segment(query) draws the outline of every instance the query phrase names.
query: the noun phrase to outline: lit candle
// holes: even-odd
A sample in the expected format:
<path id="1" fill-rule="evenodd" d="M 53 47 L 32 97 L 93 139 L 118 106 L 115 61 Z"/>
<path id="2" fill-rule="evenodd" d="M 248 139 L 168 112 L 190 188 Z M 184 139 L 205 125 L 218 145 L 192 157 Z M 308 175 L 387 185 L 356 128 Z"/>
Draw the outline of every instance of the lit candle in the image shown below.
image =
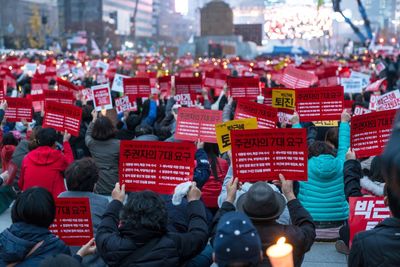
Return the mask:
<path id="1" fill-rule="evenodd" d="M 276 245 L 274 245 L 270 246 L 267 250 L 267 256 L 268 256 L 272 266 L 275 267 L 293 267 L 293 259 L 292 252 L 293 248 L 292 245 L 285 243 L 286 240 L 285 237 L 281 237 L 277 242 Z"/>

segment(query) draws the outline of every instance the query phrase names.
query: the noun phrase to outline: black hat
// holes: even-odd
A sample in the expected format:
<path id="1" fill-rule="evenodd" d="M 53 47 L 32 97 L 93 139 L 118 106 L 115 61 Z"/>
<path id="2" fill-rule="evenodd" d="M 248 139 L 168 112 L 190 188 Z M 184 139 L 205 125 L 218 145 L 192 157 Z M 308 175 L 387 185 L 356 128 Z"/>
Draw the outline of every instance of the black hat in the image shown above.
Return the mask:
<path id="1" fill-rule="evenodd" d="M 282 213 L 286 205 L 286 201 L 282 194 L 275 192 L 269 184 L 265 182 L 257 182 L 250 187 L 249 191 L 240 196 L 237 202 L 237 206 L 238 210 L 242 211 L 248 215 L 253 221 L 265 221 L 277 219 Z"/>

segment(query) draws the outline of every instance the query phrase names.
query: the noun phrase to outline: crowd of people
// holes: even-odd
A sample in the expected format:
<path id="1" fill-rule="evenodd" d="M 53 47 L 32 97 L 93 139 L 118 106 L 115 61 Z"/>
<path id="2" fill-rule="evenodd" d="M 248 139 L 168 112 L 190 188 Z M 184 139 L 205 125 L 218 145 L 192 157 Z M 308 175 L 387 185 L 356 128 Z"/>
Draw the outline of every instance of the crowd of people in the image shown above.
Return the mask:
<path id="1" fill-rule="evenodd" d="M 302 123 L 296 112 L 291 119 L 291 126 L 279 123 L 278 127 L 307 128 L 308 156 L 308 180 L 299 182 L 285 179 L 284 174 L 272 182 L 262 177 L 255 183 L 242 183 L 233 175 L 231 152 L 220 153 L 217 144 L 196 141 L 195 167 L 190 188 L 179 206 L 172 203 L 172 195 L 163 195 L 150 191 L 126 192 L 125 185 L 119 183 L 119 157 L 121 140 L 180 142 L 174 138 L 179 107 L 174 98 L 174 86 L 168 96 L 149 96 L 147 100 L 137 99 L 137 110 L 117 114 L 115 110 L 97 112 L 92 102 L 79 97 L 74 104 L 82 108 L 82 119 L 79 136 L 42 127 L 44 112 L 35 112 L 32 121 L 8 122 L 5 116 L 8 106 L 4 99 L 0 104 L 1 137 L 0 214 L 10 207 L 12 224 L 0 234 L 0 266 L 197 266 L 272 266 L 266 252 L 282 235 L 293 248 L 293 266 L 301 266 L 305 256 L 316 240 L 336 240 L 336 250 L 349 255 L 349 266 L 399 266 L 400 190 L 400 115 L 396 118 L 389 144 L 382 155 L 358 160 L 350 147 L 351 110 L 344 110 L 338 127 L 318 127 L 310 123 Z M 90 204 L 95 237 L 82 247 L 68 246 L 48 230 L 56 215 L 55 199 L 66 197 L 88 197 Z M 384 196 L 392 215 L 373 229 L 357 234 L 350 249 L 349 210 L 348 197 L 364 195 Z M 223 111 L 224 121 L 232 120 L 236 104 L 226 88 L 218 94 L 212 89 L 203 91 L 202 100 L 197 106 L 204 109 L 217 109 Z M 398 60 L 386 59 L 383 63 L 387 68 L 378 75 L 387 77 L 387 86 L 380 90 L 395 91 L 400 71 Z M 17 81 L 16 86 L 7 87 L 7 96 L 20 88 L 19 97 L 30 95 L 32 77 L 25 73 L 14 74 Z M 371 92 L 348 96 L 354 100 L 353 109 L 357 105 L 368 107 Z M 87 88 L 97 83 L 90 74 L 72 81 Z M 258 77 L 265 87 L 280 87 L 275 81 L 270 81 L 266 72 Z M 48 60 L 48 58 L 34 57 L 29 61 L 39 63 Z M 49 81 L 49 88 L 54 88 L 55 82 Z M 72 76 L 65 75 L 67 79 L 73 80 Z M 113 92 L 113 100 L 119 95 Z M 72 57 L 67 60 L 78 60 Z"/>

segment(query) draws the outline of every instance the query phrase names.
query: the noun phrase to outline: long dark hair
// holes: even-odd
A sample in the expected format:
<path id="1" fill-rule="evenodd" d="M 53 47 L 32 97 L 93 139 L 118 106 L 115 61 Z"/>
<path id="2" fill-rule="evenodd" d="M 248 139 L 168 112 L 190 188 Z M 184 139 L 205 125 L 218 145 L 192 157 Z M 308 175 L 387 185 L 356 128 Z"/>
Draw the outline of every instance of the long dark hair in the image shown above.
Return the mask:
<path id="1" fill-rule="evenodd" d="M 209 143 L 205 143 L 204 145 L 204 149 L 206 152 L 208 156 L 211 166 L 211 170 L 213 175 L 216 180 L 219 180 L 217 167 L 220 171 L 221 168 L 218 161 L 218 158 L 220 154 L 219 149 L 217 144 Z"/>

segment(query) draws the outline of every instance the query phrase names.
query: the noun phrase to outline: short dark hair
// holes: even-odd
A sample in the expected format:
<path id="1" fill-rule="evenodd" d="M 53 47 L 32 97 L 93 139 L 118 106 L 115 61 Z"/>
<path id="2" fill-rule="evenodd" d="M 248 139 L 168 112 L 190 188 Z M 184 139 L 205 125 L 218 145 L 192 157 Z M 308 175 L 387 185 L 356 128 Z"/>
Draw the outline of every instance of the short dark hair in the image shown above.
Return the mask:
<path id="1" fill-rule="evenodd" d="M 310 145 L 308 149 L 308 158 L 317 157 L 322 154 L 328 154 L 334 156 L 335 156 L 335 154 L 333 150 L 329 145 L 324 142 L 320 141 L 316 141 Z"/>
<path id="2" fill-rule="evenodd" d="M 126 119 L 126 125 L 128 130 L 130 131 L 134 131 L 137 126 L 139 125 L 140 121 L 140 116 L 139 116 L 135 114 L 130 114 Z"/>
<path id="3" fill-rule="evenodd" d="M 159 195 L 151 191 L 147 190 L 145 191 L 131 193 L 126 204 L 123 208 L 121 215 L 121 220 L 123 225 L 127 226 L 134 229 L 139 229 L 143 228 L 160 232 L 166 233 L 168 217 L 164 202 Z"/>
<path id="4" fill-rule="evenodd" d="M 334 146 L 337 150 L 338 146 L 338 128 L 336 127 L 332 127 L 331 129 L 330 127 L 326 133 L 325 137 L 325 141 L 329 142 L 334 145 Z"/>
<path id="5" fill-rule="evenodd" d="M 50 147 L 54 145 L 57 139 L 57 134 L 55 129 L 51 128 L 42 128 L 36 133 L 36 137 L 37 145 L 40 146 L 50 146 Z"/>
<path id="6" fill-rule="evenodd" d="M 138 137 L 144 135 L 153 134 L 154 132 L 152 127 L 146 124 L 142 125 L 138 125 L 135 129 L 135 136 Z"/>
<path id="7" fill-rule="evenodd" d="M 55 202 L 51 193 L 45 189 L 40 187 L 32 187 L 21 193 L 17 198 L 12 208 L 11 214 L 12 222 L 14 223 L 23 222 L 45 228 L 47 228 L 53 223 L 55 216 Z"/>
<path id="8" fill-rule="evenodd" d="M 93 192 L 94 187 L 99 177 L 99 171 L 96 165 L 94 160 L 90 158 L 84 158 L 75 161 L 66 169 L 65 174 L 67 185 L 69 191 L 78 191 Z"/>
<path id="9" fill-rule="evenodd" d="M 3 146 L 7 145 L 11 145 L 16 146 L 18 145 L 18 141 L 15 137 L 13 133 L 9 132 L 10 133 L 7 133 L 3 136 L 2 143 Z"/>
<path id="10" fill-rule="evenodd" d="M 93 139 L 101 141 L 105 141 L 116 137 L 116 130 L 112 122 L 108 117 L 104 116 L 102 116 L 97 119 L 94 123 L 93 127 L 92 136 Z"/>
<path id="11" fill-rule="evenodd" d="M 83 265 L 80 263 L 74 258 L 69 255 L 63 254 L 56 254 L 58 255 L 53 255 L 49 256 L 42 261 L 39 266 L 40 267 L 51 267 L 55 266 L 70 267 L 80 267 Z"/>

